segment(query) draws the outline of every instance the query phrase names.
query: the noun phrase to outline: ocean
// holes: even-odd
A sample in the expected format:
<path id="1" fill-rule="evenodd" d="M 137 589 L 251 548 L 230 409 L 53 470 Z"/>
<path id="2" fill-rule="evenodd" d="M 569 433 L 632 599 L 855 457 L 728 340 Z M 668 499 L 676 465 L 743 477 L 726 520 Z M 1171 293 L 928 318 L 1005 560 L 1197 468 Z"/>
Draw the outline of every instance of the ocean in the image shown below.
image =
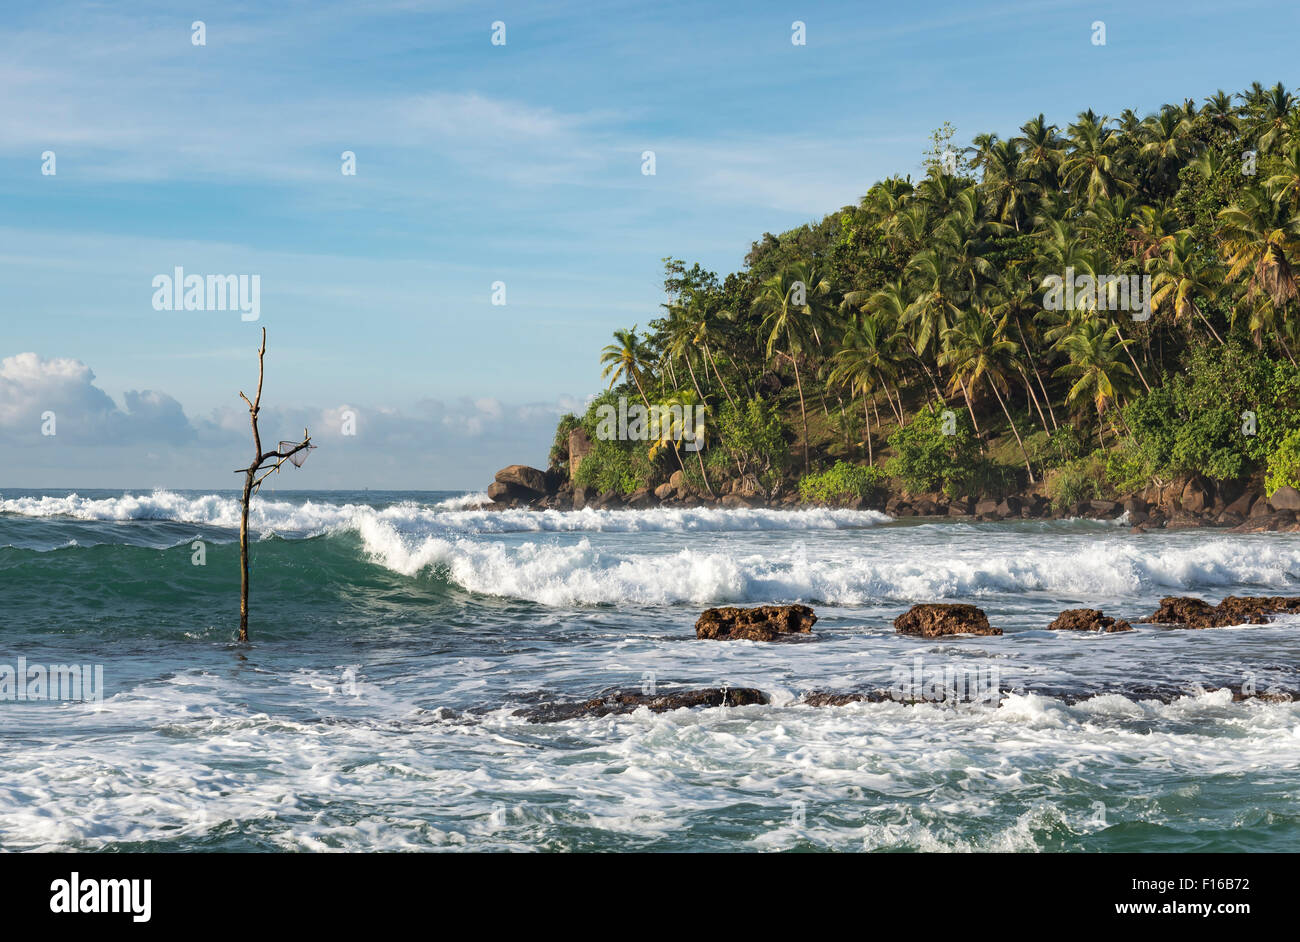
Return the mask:
<path id="1" fill-rule="evenodd" d="M 1061 609 L 1091 606 L 1135 622 L 1167 595 L 1300 594 L 1300 536 L 1199 530 L 1132 535 L 1123 523 L 1089 521 L 959 522 L 890 519 L 878 512 L 841 510 L 685 509 L 484 512 L 466 509 L 484 497 L 456 492 L 265 492 L 254 502 L 250 644 L 238 646 L 238 505 L 236 492 L 0 490 L 0 664 L 102 666 L 102 689 L 94 699 L 0 698 L 0 850 L 209 851 L 525 850 L 530 851 L 1284 851 L 1300 844 L 1300 702 L 1234 701 L 1228 687 L 1300 689 L 1300 619 L 1285 615 L 1272 624 L 1191 631 L 1136 624 L 1130 633 L 1046 632 Z M 771 703 L 533 722 L 514 712 L 545 701 L 581 701 L 613 688 L 666 692 L 716 686 L 760 688 Z M 695 640 L 693 623 L 706 606 L 791 601 L 809 603 L 820 618 L 807 641 L 773 644 Z M 1001 694 L 982 701 L 868 702 L 816 707 L 800 702 L 811 691 L 860 691 L 925 676 L 995 678 Z M 960 601 L 978 604 L 1005 635 L 924 640 L 895 634 L 891 621 L 915 602 Z"/>

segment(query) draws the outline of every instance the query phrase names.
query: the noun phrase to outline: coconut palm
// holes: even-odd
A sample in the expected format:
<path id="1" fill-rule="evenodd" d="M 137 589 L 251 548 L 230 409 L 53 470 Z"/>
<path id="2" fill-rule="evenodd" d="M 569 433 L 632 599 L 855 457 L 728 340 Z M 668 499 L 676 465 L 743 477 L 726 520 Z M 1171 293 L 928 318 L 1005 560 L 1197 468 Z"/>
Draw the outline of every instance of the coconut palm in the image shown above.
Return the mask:
<path id="1" fill-rule="evenodd" d="M 1117 193 L 1131 191 L 1133 186 L 1116 157 L 1119 141 L 1107 118 L 1098 116 L 1090 110 L 1080 114 L 1077 122 L 1069 127 L 1069 149 L 1061 170 L 1062 179 L 1078 201 L 1090 205 L 1098 199 Z"/>
<path id="2" fill-rule="evenodd" d="M 874 453 L 871 435 L 871 422 L 869 408 L 872 396 L 877 389 L 883 390 L 891 408 L 895 405 L 890 397 L 889 378 L 893 373 L 897 355 L 898 335 L 894 323 L 883 313 L 863 313 L 858 316 L 848 328 L 832 361 L 834 365 L 828 377 L 829 382 L 847 384 L 852 393 L 862 396 L 865 422 L 865 442 L 869 464 L 874 464 Z M 901 427 L 903 419 L 900 407 L 893 409 Z"/>
<path id="3" fill-rule="evenodd" d="M 1003 393 L 1009 390 L 1007 375 L 1020 347 L 1005 336 L 1007 317 L 995 320 L 969 312 L 959 323 L 944 332 L 944 351 L 938 356 L 939 364 L 951 370 L 950 389 L 962 388 L 974 423 L 974 414 L 971 401 L 985 381 L 993 392 L 1005 415 L 1022 453 L 1031 484 L 1035 482 L 1032 466 L 1017 426 L 1009 411 Z"/>
<path id="4" fill-rule="evenodd" d="M 1132 373 L 1121 357 L 1121 350 L 1134 341 L 1120 339 L 1115 325 L 1106 325 L 1094 318 L 1085 318 L 1078 323 L 1073 332 L 1062 339 L 1061 348 L 1070 360 L 1058 369 L 1056 375 L 1075 379 L 1067 395 L 1067 403 L 1074 405 L 1090 399 L 1099 417 L 1105 414 L 1108 409 L 1132 390 Z"/>
<path id="5" fill-rule="evenodd" d="M 1176 234 L 1167 245 L 1165 253 L 1148 260 L 1146 267 L 1152 274 L 1152 306 L 1155 311 L 1171 309 L 1176 323 L 1196 315 L 1219 343 L 1224 342 L 1196 302 L 1197 297 L 1212 298 L 1222 283 L 1222 268 L 1212 259 L 1203 258 L 1189 231 L 1183 230 Z"/>
<path id="6" fill-rule="evenodd" d="M 1219 236 L 1228 268 L 1227 281 L 1233 281 L 1248 275 L 1246 299 L 1253 302 L 1251 330 L 1259 344 L 1264 330 L 1274 330 L 1289 359 L 1294 360 L 1280 330 L 1280 320 L 1287 308 L 1295 303 L 1298 294 L 1295 264 L 1300 251 L 1300 217 L 1283 202 L 1275 200 L 1260 188 L 1249 188 L 1242 193 L 1238 201 L 1218 213 L 1220 225 Z"/>
<path id="7" fill-rule="evenodd" d="M 766 355 L 770 360 L 779 342 L 785 346 L 783 354 L 792 363 L 800 402 L 805 474 L 810 470 L 806 405 L 798 358 L 818 340 L 817 318 L 821 307 L 815 301 L 829 292 L 829 282 L 803 262 L 787 267 L 760 283 L 757 307 L 764 314 L 763 330 L 767 332 Z"/>
<path id="8" fill-rule="evenodd" d="M 630 330 L 616 330 L 613 335 L 615 342 L 603 348 L 599 362 L 605 366 L 601 377 L 610 379 L 610 389 L 620 382 L 633 382 L 647 408 L 651 405 L 646 395 L 644 382 L 649 355 L 645 345 L 636 333 L 637 328 L 635 324 Z"/>

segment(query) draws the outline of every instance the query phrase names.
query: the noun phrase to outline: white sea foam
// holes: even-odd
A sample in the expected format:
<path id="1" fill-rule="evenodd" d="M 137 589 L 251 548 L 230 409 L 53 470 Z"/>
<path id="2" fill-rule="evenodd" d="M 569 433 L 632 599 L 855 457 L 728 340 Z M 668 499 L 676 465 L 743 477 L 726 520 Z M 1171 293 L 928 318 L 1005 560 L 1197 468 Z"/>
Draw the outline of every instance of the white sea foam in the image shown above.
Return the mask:
<path id="1" fill-rule="evenodd" d="M 313 535 L 341 528 L 359 527 L 364 520 L 378 519 L 402 528 L 430 533 L 461 534 L 529 532 L 667 532 L 793 530 L 827 530 L 868 527 L 891 519 L 877 512 L 819 508 L 786 511 L 763 508 L 655 508 L 636 511 L 628 510 L 536 511 L 524 509 L 497 511 L 473 511 L 462 509 L 486 501 L 486 495 L 471 494 L 431 504 L 404 502 L 378 509 L 366 504 L 339 504 L 311 500 L 296 502 L 257 497 L 250 507 L 250 526 L 259 531 Z M 65 517 L 90 521 L 171 521 L 225 528 L 239 527 L 239 500 L 219 495 L 187 496 L 165 491 L 111 498 L 89 498 L 76 495 L 0 499 L 0 512 L 32 517 Z"/>
<path id="2" fill-rule="evenodd" d="M 1018 543 L 1002 548 L 939 552 L 932 546 L 879 542 L 865 545 L 808 548 L 800 543 L 775 552 L 684 548 L 655 553 L 628 552 L 600 546 L 585 538 L 575 543 L 531 542 L 515 545 L 479 539 L 403 533 L 386 520 L 366 517 L 358 526 L 367 553 L 374 562 L 409 576 L 430 569 L 444 571 L 453 582 L 473 592 L 526 599 L 551 606 L 610 603 L 656 604 L 794 599 L 852 606 L 884 599 L 915 601 L 1041 591 L 1075 596 L 1112 597 L 1162 590 L 1184 590 L 1250 584 L 1283 589 L 1300 579 L 1300 546 L 1250 545 L 1240 538 L 1223 538 L 1178 547 L 1114 542 L 1084 547 L 1036 546 L 1031 553 Z"/>

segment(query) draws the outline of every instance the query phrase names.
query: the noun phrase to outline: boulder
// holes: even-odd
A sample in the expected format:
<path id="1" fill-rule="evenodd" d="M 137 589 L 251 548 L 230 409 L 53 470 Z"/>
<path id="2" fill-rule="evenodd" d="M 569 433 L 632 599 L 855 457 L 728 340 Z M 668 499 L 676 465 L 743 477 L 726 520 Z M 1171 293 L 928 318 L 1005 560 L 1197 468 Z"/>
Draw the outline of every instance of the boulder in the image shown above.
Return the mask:
<path id="1" fill-rule="evenodd" d="M 634 509 L 645 509 L 654 506 L 656 503 L 655 497 L 648 488 L 639 488 L 627 497 L 626 502 L 627 506 Z"/>
<path id="2" fill-rule="evenodd" d="M 543 495 L 538 492 L 517 485 L 495 481 L 487 487 L 487 495 L 492 501 L 500 503 L 509 503 L 515 501 L 528 501 Z"/>
<path id="3" fill-rule="evenodd" d="M 1201 599 L 1188 597 L 1163 597 L 1156 612 L 1140 621 L 1148 623 L 1170 624 L 1193 629 L 1199 629 L 1247 624 L 1264 624 L 1270 622 L 1275 614 L 1282 613 L 1300 612 L 1300 597 L 1244 597 L 1228 596 L 1215 607 Z"/>
<path id="4" fill-rule="evenodd" d="M 897 617 L 894 622 L 897 633 L 929 638 L 960 634 L 987 635 L 1001 635 L 1003 630 L 990 626 L 984 612 L 971 604 L 933 604 L 916 604 L 907 612 Z"/>
<path id="5" fill-rule="evenodd" d="M 1120 509 L 1120 504 L 1114 501 L 1102 500 L 1092 500 L 1089 503 L 1091 513 L 1101 517 L 1110 517 L 1116 515 Z"/>
<path id="6" fill-rule="evenodd" d="M 1244 518 L 1249 515 L 1255 502 L 1255 496 L 1248 491 L 1227 505 L 1224 512 L 1228 514 Z"/>
<path id="7" fill-rule="evenodd" d="M 661 501 L 667 500 L 673 497 L 676 491 L 675 486 L 671 483 L 664 483 L 655 488 L 653 493 L 656 498 Z"/>
<path id="8" fill-rule="evenodd" d="M 707 609 L 696 622 L 696 635 L 697 639 L 730 640 L 774 641 L 783 635 L 809 634 L 818 617 L 809 606 L 798 604 L 778 606 L 762 606 L 750 608 L 725 607 Z"/>
<path id="9" fill-rule="evenodd" d="M 684 472 L 680 469 L 675 471 L 670 475 L 668 483 L 672 486 L 674 490 L 681 491 L 687 489 L 687 484 Z"/>
<path id="10" fill-rule="evenodd" d="M 1020 498 L 1015 496 L 1009 496 L 996 505 L 995 511 L 999 517 L 1007 518 L 1020 515 L 1022 509 L 1025 505 Z"/>
<path id="11" fill-rule="evenodd" d="M 586 456 L 590 454 L 594 447 L 584 427 L 578 426 L 570 431 L 568 441 L 569 460 L 568 465 L 570 480 L 575 480 L 579 467 Z"/>
<path id="12" fill-rule="evenodd" d="M 1268 502 L 1275 511 L 1300 511 L 1300 492 L 1289 486 L 1284 486 L 1279 488 L 1268 498 Z"/>
<path id="13" fill-rule="evenodd" d="M 525 465 L 512 465 L 498 471 L 495 476 L 496 483 L 531 492 L 535 495 L 545 495 L 548 491 L 547 480 L 545 472 Z"/>
<path id="14" fill-rule="evenodd" d="M 1191 514 L 1201 514 L 1210 507 L 1210 497 L 1205 487 L 1200 481 L 1193 479 L 1187 482 L 1182 491 L 1180 497 L 1181 510 Z"/>
<path id="15" fill-rule="evenodd" d="M 975 505 L 974 512 L 978 515 L 993 515 L 997 513 L 999 505 L 998 501 L 991 499 L 985 499 L 980 501 Z"/>
<path id="16" fill-rule="evenodd" d="M 1148 513 L 1150 506 L 1147 501 L 1137 496 L 1132 496 L 1123 501 L 1122 505 L 1125 511 L 1131 515 L 1141 513 L 1145 519 Z"/>
<path id="17" fill-rule="evenodd" d="M 1108 633 L 1132 631 L 1132 626 L 1126 621 L 1107 616 L 1100 610 L 1084 608 L 1065 610 L 1048 625 L 1048 630 L 1071 630 L 1098 631 Z"/>

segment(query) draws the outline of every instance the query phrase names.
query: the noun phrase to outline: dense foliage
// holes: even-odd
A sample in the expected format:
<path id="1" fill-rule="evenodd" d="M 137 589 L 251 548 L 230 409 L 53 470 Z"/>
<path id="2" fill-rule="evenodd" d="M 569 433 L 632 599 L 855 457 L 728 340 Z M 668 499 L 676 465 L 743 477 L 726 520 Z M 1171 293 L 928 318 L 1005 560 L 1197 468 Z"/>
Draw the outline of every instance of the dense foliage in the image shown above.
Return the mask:
<path id="1" fill-rule="evenodd" d="M 1087 494 L 1192 473 L 1219 480 L 1268 474 L 1269 489 L 1297 478 L 1300 324 L 1300 107 L 1291 91 L 1257 84 L 1242 92 L 1164 106 L 1151 115 L 1082 113 L 1064 129 L 1038 114 L 1009 139 L 983 133 L 957 152 L 950 125 L 936 131 L 922 180 L 894 177 L 873 184 L 860 202 L 781 235 L 764 234 L 751 248 L 742 271 L 724 276 L 667 258 L 663 312 L 645 331 L 619 330 L 600 356 L 611 389 L 647 404 L 686 400 L 706 407 L 702 454 L 659 442 L 648 462 L 633 460 L 645 443 L 602 443 L 587 475 L 593 485 L 646 486 L 679 468 L 706 487 L 725 478 L 750 478 L 773 490 L 843 459 L 884 467 L 908 490 L 1007 488 L 1055 477 L 1058 494 Z M 942 410 L 963 414 L 955 435 L 934 430 Z"/>

